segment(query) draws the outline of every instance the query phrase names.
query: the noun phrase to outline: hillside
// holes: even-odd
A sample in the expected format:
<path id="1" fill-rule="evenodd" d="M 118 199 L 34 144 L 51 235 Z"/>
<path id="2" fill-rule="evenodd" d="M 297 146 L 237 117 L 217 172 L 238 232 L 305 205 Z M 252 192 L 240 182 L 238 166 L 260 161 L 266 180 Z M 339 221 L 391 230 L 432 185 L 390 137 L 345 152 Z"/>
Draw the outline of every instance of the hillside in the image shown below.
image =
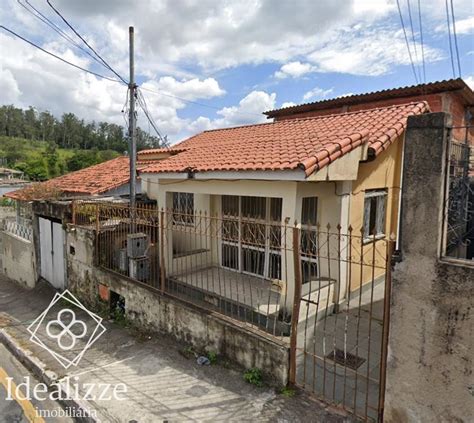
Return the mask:
<path id="1" fill-rule="evenodd" d="M 112 150 L 82 149 L 74 149 L 58 148 L 54 142 L 36 141 L 15 137 L 0 136 L 0 161 L 2 166 L 11 167 L 23 171 L 29 179 L 36 181 L 40 181 L 52 178 L 66 173 L 84 168 L 116 157 L 120 155 L 118 152 Z"/>

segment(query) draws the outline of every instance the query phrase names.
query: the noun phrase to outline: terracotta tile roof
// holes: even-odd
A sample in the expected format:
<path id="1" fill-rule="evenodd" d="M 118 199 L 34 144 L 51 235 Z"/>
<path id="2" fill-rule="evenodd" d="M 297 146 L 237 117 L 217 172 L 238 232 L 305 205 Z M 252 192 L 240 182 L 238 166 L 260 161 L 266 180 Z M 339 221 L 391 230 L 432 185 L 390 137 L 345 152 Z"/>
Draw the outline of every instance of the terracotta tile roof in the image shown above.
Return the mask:
<path id="1" fill-rule="evenodd" d="M 129 157 L 122 156 L 111 160 L 43 182 L 35 184 L 29 187 L 11 192 L 5 195 L 10 198 L 20 200 L 45 199 L 51 196 L 53 192 L 69 195 L 98 195 L 128 183 L 129 179 Z M 138 170 L 144 166 L 142 162 L 138 162 Z"/>
<path id="2" fill-rule="evenodd" d="M 424 95 L 452 91 L 457 91 L 465 100 L 466 104 L 474 105 L 474 95 L 473 91 L 465 81 L 460 78 L 457 79 L 445 80 L 416 85 L 382 90 L 373 92 L 351 95 L 292 106 L 263 112 L 269 118 L 284 116 L 318 110 L 322 110 L 345 106 L 362 104 L 380 100 L 386 100 L 407 97 L 411 97 L 417 95 Z"/>
<path id="3" fill-rule="evenodd" d="M 306 176 L 320 169 L 363 143 L 367 142 L 372 153 L 376 155 L 388 147 L 405 129 L 408 116 L 428 112 L 429 108 L 426 102 L 420 102 L 341 114 L 299 119 L 286 120 L 270 123 L 207 131 L 192 137 L 182 142 L 175 147 L 185 151 L 146 167 L 142 172 L 150 173 L 167 172 L 243 171 L 252 170 L 262 171 L 304 169 Z"/>
<path id="4" fill-rule="evenodd" d="M 152 149 L 142 150 L 138 152 L 138 156 L 143 155 L 153 154 L 166 153 L 172 153 L 170 154 L 181 152 L 183 151 L 183 149 L 172 147 L 164 147 L 162 148 L 156 148 Z"/>

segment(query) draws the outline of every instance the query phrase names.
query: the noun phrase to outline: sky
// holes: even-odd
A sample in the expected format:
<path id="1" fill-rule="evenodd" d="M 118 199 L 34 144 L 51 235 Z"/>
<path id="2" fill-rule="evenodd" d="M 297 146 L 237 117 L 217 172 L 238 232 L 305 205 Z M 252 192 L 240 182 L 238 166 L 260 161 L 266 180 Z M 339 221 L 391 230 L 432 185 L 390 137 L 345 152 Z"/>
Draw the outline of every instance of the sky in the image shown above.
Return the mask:
<path id="1" fill-rule="evenodd" d="M 173 143 L 204 130 L 268 121 L 262 112 L 292 105 L 366 92 L 452 78 L 459 75 L 456 47 L 451 36 L 454 70 L 450 52 L 445 0 L 399 0 L 410 51 L 407 47 L 396 1 L 385 0 L 135 0 L 50 0 L 59 11 L 118 74 L 128 81 L 129 64 L 128 28 L 131 24 L 135 29 L 136 79 L 158 128 Z M 87 121 L 106 121 L 124 125 L 124 109 L 127 87 L 123 84 L 94 76 L 60 62 L 0 29 L 0 103 L 26 108 L 33 105 L 38 111 L 48 110 L 58 117 L 70 111 Z M 69 34 L 78 45 L 87 48 L 43 0 L 0 0 L 0 24 L 72 63 L 113 79 L 115 75 L 73 44 L 61 37 L 27 10 L 29 3 Z M 474 88 L 474 2 L 470 0 L 453 0 L 461 76 Z M 142 110 L 138 108 L 138 126 L 153 133 Z"/>

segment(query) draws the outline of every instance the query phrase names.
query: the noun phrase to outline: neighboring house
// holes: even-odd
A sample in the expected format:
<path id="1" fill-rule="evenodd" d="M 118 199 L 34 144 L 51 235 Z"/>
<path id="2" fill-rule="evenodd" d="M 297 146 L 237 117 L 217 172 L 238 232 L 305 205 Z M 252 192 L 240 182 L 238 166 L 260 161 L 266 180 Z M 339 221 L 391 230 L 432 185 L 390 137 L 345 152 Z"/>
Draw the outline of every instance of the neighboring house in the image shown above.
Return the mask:
<path id="1" fill-rule="evenodd" d="M 111 196 L 128 194 L 129 190 L 129 157 L 122 156 L 108 161 L 54 178 L 47 181 L 34 184 L 29 187 L 9 193 L 7 197 L 15 200 L 26 201 L 46 199 L 53 197 L 79 197 L 103 195 L 107 195 Z M 140 192 L 141 186 L 139 180 L 137 183 L 137 192 Z"/>
<path id="2" fill-rule="evenodd" d="M 17 190 L 26 186 L 31 182 L 25 180 L 23 172 L 18 170 L 2 167 L 0 167 L 0 197 L 12 191 Z"/>
<path id="3" fill-rule="evenodd" d="M 471 88 L 461 79 L 448 80 L 406 87 L 389 89 L 375 92 L 351 95 L 308 103 L 265 112 L 268 118 L 276 121 L 306 117 L 321 116 L 331 114 L 337 114 L 362 110 L 377 107 L 381 107 L 418 101 L 426 101 L 432 112 L 445 112 L 451 114 L 454 138 L 458 141 L 464 141 L 466 136 L 466 125 L 472 125 L 472 117 L 474 113 L 474 94 Z M 471 141 L 473 141 L 474 130 L 471 126 L 470 131 Z"/>
<path id="4" fill-rule="evenodd" d="M 58 289 L 64 289 L 66 285 L 65 246 L 65 232 L 63 223 L 69 220 L 70 213 L 70 201 L 62 200 L 99 198 L 127 195 L 129 191 L 129 157 L 120 157 L 43 182 L 31 184 L 25 188 L 7 193 L 5 196 L 16 201 L 17 214 L 15 218 L 4 221 L 4 235 L 5 241 L 17 243 L 21 241 L 33 251 L 33 262 L 25 261 L 20 268 L 16 261 L 14 249 L 6 249 L 3 254 L 4 272 L 12 278 L 20 281 L 25 279 L 24 274 L 28 275 L 26 285 L 34 286 L 37 276 L 41 276 Z M 48 203 L 42 203 L 42 200 L 57 200 L 56 207 L 50 207 Z M 137 180 L 137 193 L 141 193 L 141 182 Z M 138 169 L 144 165 L 139 161 Z M 22 246 L 23 251 L 28 247 Z"/>

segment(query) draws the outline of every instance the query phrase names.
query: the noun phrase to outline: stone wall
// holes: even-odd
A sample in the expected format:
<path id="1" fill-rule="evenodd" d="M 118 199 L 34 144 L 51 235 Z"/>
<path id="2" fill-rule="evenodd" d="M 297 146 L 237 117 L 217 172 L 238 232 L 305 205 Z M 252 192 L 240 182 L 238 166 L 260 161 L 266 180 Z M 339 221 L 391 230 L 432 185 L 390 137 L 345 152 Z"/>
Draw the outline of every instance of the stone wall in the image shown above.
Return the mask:
<path id="1" fill-rule="evenodd" d="M 220 314 L 205 310 L 162 294 L 142 284 L 94 267 L 94 241 L 93 232 L 79 228 L 69 227 L 66 246 L 68 257 L 67 263 L 68 281 L 68 288 L 89 306 L 96 307 L 102 302 L 99 298 L 106 296 L 108 291 L 114 291 L 125 298 L 126 317 L 145 330 L 170 334 L 178 340 L 191 344 L 197 349 L 203 351 L 213 351 L 224 356 L 246 368 L 259 367 L 275 384 L 286 385 L 288 381 L 289 349 L 286 344 L 247 327 Z M 99 286 L 102 286 L 101 291 L 99 296 Z"/>
<path id="2" fill-rule="evenodd" d="M 402 198 L 401 247 L 402 261 L 396 265 L 393 274 L 391 316 L 385 409 L 385 422 L 472 422 L 474 408 L 473 363 L 474 339 L 473 327 L 474 263 L 455 261 L 440 258 L 444 195 L 444 162 L 447 140 L 448 116 L 442 112 L 409 118 L 406 136 Z"/>

